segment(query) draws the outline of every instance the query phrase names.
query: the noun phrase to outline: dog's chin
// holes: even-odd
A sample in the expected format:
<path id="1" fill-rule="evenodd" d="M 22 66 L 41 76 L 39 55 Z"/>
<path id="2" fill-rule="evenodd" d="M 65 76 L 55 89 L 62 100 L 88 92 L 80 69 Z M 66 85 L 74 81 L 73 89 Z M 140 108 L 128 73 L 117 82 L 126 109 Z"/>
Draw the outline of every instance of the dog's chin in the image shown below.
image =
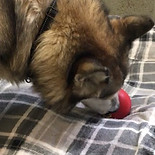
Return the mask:
<path id="1" fill-rule="evenodd" d="M 81 101 L 84 105 L 88 107 L 93 111 L 103 115 L 106 114 L 117 111 L 119 107 L 119 103 L 118 94 L 117 92 L 116 94 L 112 96 L 113 97 L 107 99 L 97 98 L 93 98 L 85 99 Z"/>

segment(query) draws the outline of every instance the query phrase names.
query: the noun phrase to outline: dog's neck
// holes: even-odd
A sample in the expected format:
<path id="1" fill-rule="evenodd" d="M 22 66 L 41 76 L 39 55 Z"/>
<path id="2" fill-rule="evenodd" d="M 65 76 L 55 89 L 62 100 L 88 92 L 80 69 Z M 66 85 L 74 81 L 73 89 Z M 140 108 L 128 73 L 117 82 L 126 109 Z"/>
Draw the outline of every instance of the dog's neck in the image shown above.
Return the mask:
<path id="1" fill-rule="evenodd" d="M 48 31 L 49 24 L 51 24 L 54 20 L 55 17 L 57 13 L 58 12 L 56 8 L 57 8 L 57 0 L 53 0 L 51 4 L 48 8 L 46 12 L 46 15 L 44 20 L 39 31 L 33 44 L 31 49 L 30 56 L 28 62 L 28 66 L 29 66 L 32 60 L 36 47 L 36 42 L 35 42 L 39 37 L 39 36 L 45 32 L 47 29 Z M 26 82 L 29 82 L 27 83 L 31 82 L 31 76 L 29 72 L 27 76 Z"/>

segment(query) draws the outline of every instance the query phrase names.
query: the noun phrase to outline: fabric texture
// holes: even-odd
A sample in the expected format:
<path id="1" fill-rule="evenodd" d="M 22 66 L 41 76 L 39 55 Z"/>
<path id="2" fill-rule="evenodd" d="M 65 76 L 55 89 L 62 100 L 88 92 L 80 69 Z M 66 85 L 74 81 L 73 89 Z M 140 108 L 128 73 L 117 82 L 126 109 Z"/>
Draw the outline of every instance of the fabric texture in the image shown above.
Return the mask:
<path id="1" fill-rule="evenodd" d="M 0 155 L 76 155 L 150 155 L 155 155 L 155 27 L 145 35 L 135 41 L 129 56 L 130 65 L 129 74 L 126 79 L 123 88 L 130 95 L 132 102 L 132 107 L 131 114 L 123 119 L 117 119 L 103 118 L 99 115 L 92 112 L 79 103 L 70 114 L 63 116 L 55 114 L 48 106 L 46 106 L 38 94 L 33 91 L 31 84 L 23 83 L 19 85 L 19 87 L 12 85 L 5 81 L 0 81 Z"/>

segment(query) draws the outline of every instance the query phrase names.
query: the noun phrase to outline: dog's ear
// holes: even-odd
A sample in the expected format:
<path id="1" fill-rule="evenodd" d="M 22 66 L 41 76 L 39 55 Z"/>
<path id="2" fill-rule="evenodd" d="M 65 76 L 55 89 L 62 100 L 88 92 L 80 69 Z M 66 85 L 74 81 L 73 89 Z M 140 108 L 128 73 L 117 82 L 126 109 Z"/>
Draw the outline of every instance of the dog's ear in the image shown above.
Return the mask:
<path id="1" fill-rule="evenodd" d="M 144 34 L 148 31 L 153 27 L 154 23 L 151 18 L 150 18 L 146 16 L 126 16 L 124 17 L 115 19 L 111 19 L 110 21 L 112 25 L 112 27 L 115 33 L 120 34 L 124 37 L 125 37 L 125 39 L 132 41 Z"/>

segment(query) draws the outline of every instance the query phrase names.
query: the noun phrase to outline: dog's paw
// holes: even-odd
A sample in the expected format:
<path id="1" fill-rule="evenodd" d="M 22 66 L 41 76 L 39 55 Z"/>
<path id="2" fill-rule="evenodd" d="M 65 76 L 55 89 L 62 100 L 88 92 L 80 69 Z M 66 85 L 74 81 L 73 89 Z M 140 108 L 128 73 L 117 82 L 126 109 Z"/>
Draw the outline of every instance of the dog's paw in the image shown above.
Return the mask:
<path id="1" fill-rule="evenodd" d="M 114 112 L 118 110 L 119 106 L 119 102 L 118 93 L 116 93 L 110 100 L 111 104 L 111 108 L 110 108 L 109 112 Z"/>
<path id="2" fill-rule="evenodd" d="M 108 99 L 104 100 L 106 99 L 94 98 L 93 98 L 82 100 L 82 103 L 88 107 L 92 110 L 98 113 L 103 115 L 108 113 L 117 111 L 117 110 L 119 107 L 119 103 L 118 94 L 116 93 L 112 98 Z"/>

